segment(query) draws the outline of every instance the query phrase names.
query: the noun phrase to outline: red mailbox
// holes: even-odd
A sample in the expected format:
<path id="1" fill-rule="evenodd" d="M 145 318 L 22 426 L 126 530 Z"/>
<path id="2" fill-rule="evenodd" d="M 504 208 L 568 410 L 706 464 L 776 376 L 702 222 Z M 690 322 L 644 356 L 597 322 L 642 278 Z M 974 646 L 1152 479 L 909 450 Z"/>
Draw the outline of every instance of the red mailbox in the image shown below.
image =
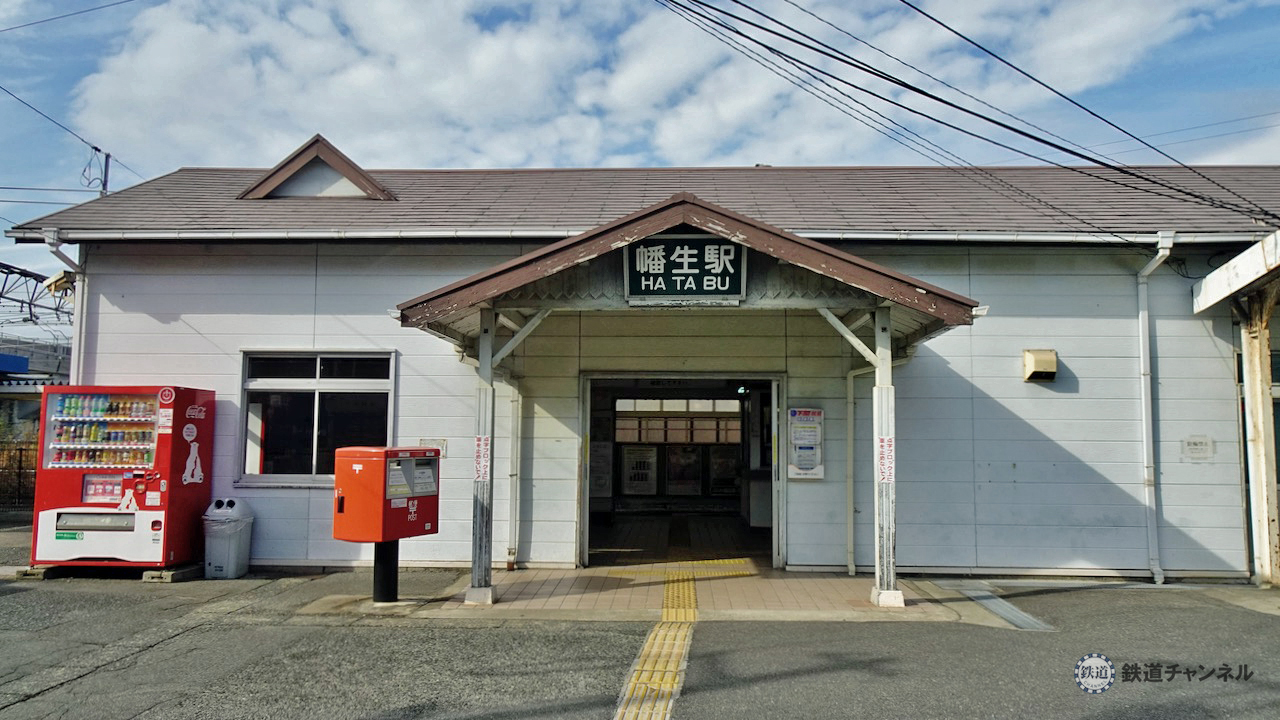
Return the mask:
<path id="1" fill-rule="evenodd" d="M 384 543 L 404 538 L 438 533 L 440 450 L 433 448 L 409 447 L 348 447 L 337 449 L 335 461 L 334 538 L 346 541 Z"/>

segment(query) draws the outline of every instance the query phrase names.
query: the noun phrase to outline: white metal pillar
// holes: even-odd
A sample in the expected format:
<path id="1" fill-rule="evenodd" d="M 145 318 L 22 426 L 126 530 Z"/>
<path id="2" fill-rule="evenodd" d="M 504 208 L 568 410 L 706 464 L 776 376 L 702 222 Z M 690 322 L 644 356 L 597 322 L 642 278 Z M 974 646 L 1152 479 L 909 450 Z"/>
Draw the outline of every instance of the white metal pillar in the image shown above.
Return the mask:
<path id="1" fill-rule="evenodd" d="M 1278 584 L 1280 580 L 1280 511 L 1277 506 L 1275 431 L 1271 385 L 1271 349 L 1269 324 L 1272 311 L 1280 294 L 1280 282 L 1274 282 L 1249 296 L 1241 320 L 1242 379 L 1245 411 L 1249 501 L 1254 580 L 1259 584 Z"/>
<path id="2" fill-rule="evenodd" d="M 896 583 L 895 539 L 896 533 L 895 484 L 895 393 L 892 377 L 891 309 L 888 305 L 876 308 L 874 322 L 876 366 L 873 394 L 873 433 L 875 465 L 875 552 L 876 556 L 875 585 L 871 594 L 873 604 L 883 607 L 904 607 L 904 598 Z"/>
<path id="3" fill-rule="evenodd" d="M 495 598 L 492 583 L 492 543 L 493 471 L 492 458 L 495 405 L 493 362 L 494 356 L 495 314 L 493 309 L 480 309 L 480 333 L 477 340 L 478 370 L 476 426 L 475 471 L 473 494 L 473 538 L 471 584 L 466 594 L 466 603 L 492 604 Z"/>

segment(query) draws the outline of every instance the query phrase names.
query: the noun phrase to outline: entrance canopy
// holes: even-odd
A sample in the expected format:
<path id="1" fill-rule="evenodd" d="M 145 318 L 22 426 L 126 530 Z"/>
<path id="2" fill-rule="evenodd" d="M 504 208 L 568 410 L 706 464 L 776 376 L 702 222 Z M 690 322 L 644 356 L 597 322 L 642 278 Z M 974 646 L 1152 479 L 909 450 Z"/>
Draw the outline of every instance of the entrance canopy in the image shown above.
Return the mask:
<path id="1" fill-rule="evenodd" d="M 894 551 L 894 401 L 891 365 L 915 344 L 953 326 L 972 323 L 977 302 L 682 193 L 581 235 L 554 244 L 399 305 L 402 326 L 416 327 L 453 342 L 478 364 L 477 473 L 474 495 L 472 583 L 467 601 L 492 604 L 491 553 L 492 467 L 484 450 L 491 443 L 494 412 L 493 378 L 496 367 L 553 311 L 616 310 L 632 308 L 729 306 L 752 310 L 814 310 L 876 370 L 872 412 L 876 469 L 876 585 L 871 598 L 877 605 L 902 606 L 905 600 L 896 586 Z M 499 322 L 513 333 L 498 345 Z M 872 333 L 870 343 L 857 336 L 859 329 Z"/>
<path id="2" fill-rule="evenodd" d="M 894 355 L 902 355 L 910 346 L 954 326 L 972 324 L 976 301 L 717 206 L 688 193 L 679 193 L 664 201 L 577 236 L 547 246 L 399 305 L 401 325 L 419 328 L 456 344 L 467 356 L 476 356 L 481 310 L 492 310 L 514 336 L 506 347 L 517 345 L 548 313 L 557 310 L 617 310 L 642 307 L 734 306 L 744 309 L 814 309 L 847 332 L 876 308 L 891 303 Z"/>

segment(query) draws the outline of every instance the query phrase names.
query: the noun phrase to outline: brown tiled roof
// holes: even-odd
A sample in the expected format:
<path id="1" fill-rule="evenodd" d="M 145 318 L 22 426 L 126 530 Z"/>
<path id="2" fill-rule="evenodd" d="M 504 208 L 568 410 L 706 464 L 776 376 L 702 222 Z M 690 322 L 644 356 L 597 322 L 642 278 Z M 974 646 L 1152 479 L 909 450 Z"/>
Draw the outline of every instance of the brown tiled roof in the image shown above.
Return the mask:
<path id="1" fill-rule="evenodd" d="M 230 231 L 243 232 L 320 231 L 514 231 L 518 234 L 542 231 L 585 231 L 681 192 L 690 192 L 708 201 L 792 232 L 1090 232 L 1148 233 L 1166 229 L 1185 233 L 1256 232 L 1268 229 L 1242 214 L 1135 191 L 1053 166 L 986 168 L 987 176 L 966 168 L 920 167 L 757 167 L 751 168 L 436 170 L 377 170 L 367 173 L 399 199 L 321 198 L 236 199 L 263 175 L 264 169 L 187 168 L 102 198 L 17 226 L 12 234 L 43 228 L 92 231 Z M 1280 166 L 1216 166 L 1197 169 L 1272 212 L 1280 212 Z M 1206 194 L 1229 198 L 1222 190 L 1179 167 L 1137 168 Z M 1089 170 L 1112 180 L 1132 182 L 1110 171 Z"/>

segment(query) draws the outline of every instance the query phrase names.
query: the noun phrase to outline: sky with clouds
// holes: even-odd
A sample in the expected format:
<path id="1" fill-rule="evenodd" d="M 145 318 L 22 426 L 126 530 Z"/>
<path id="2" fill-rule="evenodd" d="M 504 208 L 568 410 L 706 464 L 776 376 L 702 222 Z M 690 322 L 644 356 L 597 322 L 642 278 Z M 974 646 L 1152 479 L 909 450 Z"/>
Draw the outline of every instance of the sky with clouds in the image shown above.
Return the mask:
<path id="1" fill-rule="evenodd" d="M 764 68 L 654 0 L 218 0 L 140 0 L 14 31 L 3 29 L 104 4 L 110 0 L 0 0 L 0 84 L 115 157 L 110 184 L 115 189 L 188 165 L 271 167 L 314 133 L 322 133 L 363 167 L 471 167 L 935 164 Z M 932 0 L 918 3 L 928 12 L 1117 123 L 1189 163 L 1280 163 L 1280 57 L 1274 50 L 1280 0 Z M 1015 116 L 1129 164 L 1168 162 L 1049 94 L 896 0 L 751 0 L 750 5 L 891 74 L 992 115 L 996 113 L 859 42 L 851 35 Z M 0 94 L 0 187 L 80 188 L 92 152 L 77 139 L 7 95 Z M 952 162 L 995 164 L 1029 160 L 881 103 L 873 106 L 951 154 Z M 815 55 L 802 56 L 824 70 L 951 122 L 994 136 L 992 129 Z M 0 260 L 44 272 L 57 271 L 45 252 L 0 244 Z M 0 202 L 0 229 L 55 210 L 60 206 Z M 3 189 L 5 200 L 81 201 L 93 195 Z M 717 7 L 760 20 L 733 0 L 713 0 Z M 795 46 L 756 31 L 771 46 L 801 56 Z M 1041 157 L 1065 161 L 1067 157 L 1039 147 Z M 1004 134 L 1001 141 L 1029 148 Z"/>

